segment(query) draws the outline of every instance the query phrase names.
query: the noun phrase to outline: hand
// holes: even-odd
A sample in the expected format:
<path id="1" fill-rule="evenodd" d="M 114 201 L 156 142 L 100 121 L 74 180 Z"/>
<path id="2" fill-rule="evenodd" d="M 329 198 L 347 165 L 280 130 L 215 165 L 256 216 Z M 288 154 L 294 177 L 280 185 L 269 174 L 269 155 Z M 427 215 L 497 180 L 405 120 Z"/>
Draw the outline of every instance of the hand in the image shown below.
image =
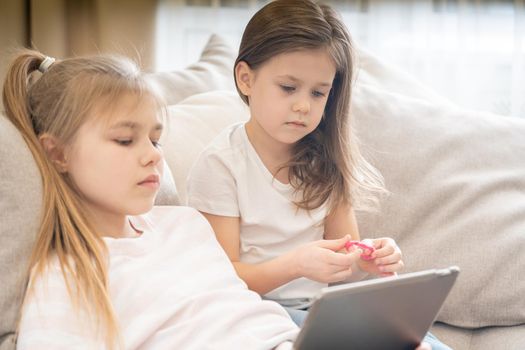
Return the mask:
<path id="1" fill-rule="evenodd" d="M 402 259 L 402 254 L 400 249 L 392 238 L 381 238 L 372 240 L 370 240 L 375 249 L 371 256 L 372 260 L 367 261 L 363 260 L 358 261 L 360 269 L 366 272 L 384 277 L 394 275 L 401 270 L 404 266 Z"/>
<path id="2" fill-rule="evenodd" d="M 305 277 L 318 282 L 325 283 L 331 283 L 343 281 L 351 276 L 352 272 L 351 266 L 359 260 L 361 251 L 356 250 L 347 254 L 338 253 L 351 238 L 349 235 L 342 238 L 334 240 L 322 240 L 316 241 L 303 245 L 296 249 L 293 253 L 292 259 L 297 276 L 301 277 Z"/>

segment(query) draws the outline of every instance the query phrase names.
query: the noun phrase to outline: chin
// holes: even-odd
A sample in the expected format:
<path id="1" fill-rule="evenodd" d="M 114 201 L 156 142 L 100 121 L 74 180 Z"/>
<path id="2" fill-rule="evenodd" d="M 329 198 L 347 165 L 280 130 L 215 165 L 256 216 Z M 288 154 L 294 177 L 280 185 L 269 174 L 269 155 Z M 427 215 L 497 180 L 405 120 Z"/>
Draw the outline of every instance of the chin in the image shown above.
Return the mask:
<path id="1" fill-rule="evenodd" d="M 148 212 L 153 208 L 154 204 L 154 200 L 151 201 L 151 202 L 140 204 L 130 207 L 128 211 L 128 215 L 137 216 L 135 215 L 140 215 L 144 214 Z"/>
<path id="2" fill-rule="evenodd" d="M 299 137 L 291 139 L 285 139 L 281 140 L 282 143 L 286 145 L 290 145 L 290 146 L 294 145 L 301 140 L 304 136 L 300 137 Z"/>

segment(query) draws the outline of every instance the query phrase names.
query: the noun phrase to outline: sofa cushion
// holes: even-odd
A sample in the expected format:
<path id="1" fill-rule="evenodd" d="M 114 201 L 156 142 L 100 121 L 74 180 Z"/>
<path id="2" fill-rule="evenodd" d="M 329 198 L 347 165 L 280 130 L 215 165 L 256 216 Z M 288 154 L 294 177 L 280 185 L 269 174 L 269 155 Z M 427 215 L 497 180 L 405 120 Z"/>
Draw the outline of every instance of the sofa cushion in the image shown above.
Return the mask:
<path id="1" fill-rule="evenodd" d="M 478 329 L 465 329 L 444 324 L 438 322 L 433 325 L 431 332 L 440 339 L 446 339 L 446 344 L 453 349 L 472 350 L 514 349 L 525 349 L 525 324 L 511 327 L 486 327 Z"/>
<path id="2" fill-rule="evenodd" d="M 407 272 L 457 264 L 462 271 L 438 318 L 442 322 L 461 327 L 474 328 L 495 325 L 516 325 L 525 322 L 525 291 L 525 136 L 525 120 L 459 109 L 382 91 L 376 87 L 359 84 L 353 98 L 353 113 L 364 153 L 385 177 L 386 185 L 391 194 L 384 200 L 380 211 L 376 213 L 359 213 L 358 218 L 362 237 L 374 237 L 385 235 L 393 236 L 402 248 Z"/>
<path id="3" fill-rule="evenodd" d="M 161 139 L 162 146 L 166 160 L 173 173 L 176 186 L 182 204 L 186 203 L 186 177 L 191 166 L 205 146 L 224 128 L 231 124 L 248 118 L 249 113 L 248 108 L 242 101 L 235 91 L 214 91 L 192 96 L 181 102 L 168 108 L 168 123 Z"/>
<path id="4" fill-rule="evenodd" d="M 0 114 L 0 256 L 0 349 L 14 349 L 13 336 L 16 326 L 19 308 L 22 301 L 26 283 L 26 274 L 28 267 L 28 263 L 40 219 L 40 207 L 42 199 L 42 186 L 38 169 L 25 142 L 14 126 L 9 122 L 5 116 Z"/>
<path id="5" fill-rule="evenodd" d="M 148 78 L 156 84 L 163 93 L 167 104 L 175 104 L 188 97 L 196 94 L 214 90 L 235 89 L 233 77 L 233 67 L 236 56 L 235 52 L 220 35 L 212 34 L 209 39 L 203 50 L 199 60 L 184 69 L 168 72 L 157 72 L 148 74 Z"/>
<path id="6" fill-rule="evenodd" d="M 446 98 L 438 94 L 428 87 L 421 83 L 415 78 L 392 65 L 375 56 L 361 46 L 357 48 L 358 65 L 357 78 L 360 84 L 365 84 L 369 86 L 375 87 L 385 91 L 428 101 L 437 104 L 453 107 L 455 105 Z"/>

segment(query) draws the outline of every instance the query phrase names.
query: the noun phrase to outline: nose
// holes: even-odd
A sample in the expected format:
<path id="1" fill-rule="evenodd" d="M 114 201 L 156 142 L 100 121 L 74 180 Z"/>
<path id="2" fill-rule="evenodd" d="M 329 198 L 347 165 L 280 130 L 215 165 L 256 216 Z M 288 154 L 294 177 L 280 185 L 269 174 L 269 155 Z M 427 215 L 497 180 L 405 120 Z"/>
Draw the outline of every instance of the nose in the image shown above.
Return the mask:
<path id="1" fill-rule="evenodd" d="M 141 164 L 144 166 L 156 165 L 163 159 L 163 155 L 162 150 L 158 147 L 157 147 L 148 140 L 141 157 Z"/>
<path id="2" fill-rule="evenodd" d="M 302 97 L 295 101 L 292 108 L 293 112 L 295 112 L 303 114 L 307 114 L 310 110 L 310 102 L 307 97 Z"/>

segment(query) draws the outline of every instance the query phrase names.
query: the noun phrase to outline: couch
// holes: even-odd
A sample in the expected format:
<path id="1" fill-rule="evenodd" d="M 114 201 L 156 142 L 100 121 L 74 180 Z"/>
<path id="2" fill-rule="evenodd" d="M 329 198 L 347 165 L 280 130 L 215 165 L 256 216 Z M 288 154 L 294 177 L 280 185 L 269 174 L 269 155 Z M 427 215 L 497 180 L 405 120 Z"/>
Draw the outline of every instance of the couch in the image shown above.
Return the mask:
<path id="1" fill-rule="evenodd" d="M 359 71 L 354 87 L 351 113 L 363 153 L 383 174 L 389 193 L 376 212 L 357 212 L 362 237 L 390 236 L 395 238 L 403 251 L 407 272 L 457 265 L 462 270 L 456 284 L 441 310 L 431 331 L 454 349 L 525 349 L 525 120 L 494 115 L 460 108 L 410 77 L 363 50 L 359 50 Z M 170 173 L 163 179 L 162 192 L 157 201 L 158 205 L 186 203 L 185 181 L 188 171 L 200 151 L 224 126 L 248 118 L 248 111 L 234 90 L 232 71 L 235 52 L 220 36 L 212 35 L 199 60 L 187 68 L 172 72 L 156 72 L 148 75 L 163 92 L 169 105 L 166 131 L 161 141 Z M 0 315 L 0 350 L 13 349 L 12 336 L 26 280 L 27 261 L 38 223 L 41 188 L 38 172 L 29 151 L 12 125 L 0 116 Z"/>

